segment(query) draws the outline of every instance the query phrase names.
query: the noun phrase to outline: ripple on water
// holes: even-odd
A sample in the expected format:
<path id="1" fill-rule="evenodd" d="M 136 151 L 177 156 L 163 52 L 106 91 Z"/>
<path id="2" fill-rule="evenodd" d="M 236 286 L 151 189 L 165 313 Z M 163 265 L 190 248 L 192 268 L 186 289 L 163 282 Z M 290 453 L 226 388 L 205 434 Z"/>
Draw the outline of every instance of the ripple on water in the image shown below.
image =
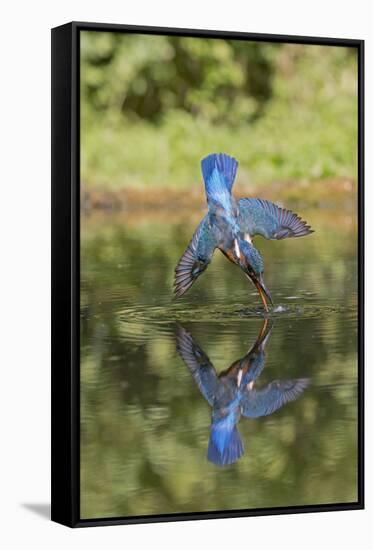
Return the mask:
<path id="1" fill-rule="evenodd" d="M 347 313 L 351 313 L 350 309 L 342 306 L 334 306 L 322 305 L 318 306 L 307 304 L 279 304 L 267 313 L 263 308 L 257 307 L 244 307 L 240 304 L 220 305 L 222 304 L 194 305 L 169 304 L 160 306 L 141 305 L 134 307 L 127 307 L 120 309 L 117 313 L 121 322 L 126 323 L 150 323 L 160 325 L 166 325 L 175 322 L 239 322 L 243 319 L 254 318 L 312 318 L 325 317 L 336 313 L 340 314 Z"/>

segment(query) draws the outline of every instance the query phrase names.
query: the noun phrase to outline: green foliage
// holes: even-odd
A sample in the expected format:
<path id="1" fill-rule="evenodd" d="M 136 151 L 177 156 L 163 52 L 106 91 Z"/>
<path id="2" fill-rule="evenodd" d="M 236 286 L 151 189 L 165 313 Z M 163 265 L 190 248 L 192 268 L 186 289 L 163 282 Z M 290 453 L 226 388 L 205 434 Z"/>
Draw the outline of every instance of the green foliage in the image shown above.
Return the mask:
<path id="1" fill-rule="evenodd" d="M 357 62 L 355 49 L 338 47 L 243 42 L 159 36 L 133 35 L 87 31 L 81 34 L 81 171 L 83 184 L 101 187 L 192 186 L 200 182 L 199 161 L 205 155 L 214 151 L 225 151 L 237 157 L 241 163 L 240 180 L 258 184 L 276 180 L 305 179 L 309 180 L 328 177 L 356 177 L 357 123 Z"/>
<path id="2" fill-rule="evenodd" d="M 121 112 L 132 120 L 142 119 L 152 122 L 162 121 L 169 111 L 180 110 L 211 122 L 238 123 L 256 117 L 270 97 L 272 90 L 271 83 L 273 72 L 271 58 L 276 47 L 270 44 L 247 43 L 240 41 L 193 39 L 165 36 L 158 37 L 142 35 L 125 36 L 112 33 L 90 33 L 83 33 L 82 44 L 82 79 L 84 99 L 98 114 L 113 109 Z"/>

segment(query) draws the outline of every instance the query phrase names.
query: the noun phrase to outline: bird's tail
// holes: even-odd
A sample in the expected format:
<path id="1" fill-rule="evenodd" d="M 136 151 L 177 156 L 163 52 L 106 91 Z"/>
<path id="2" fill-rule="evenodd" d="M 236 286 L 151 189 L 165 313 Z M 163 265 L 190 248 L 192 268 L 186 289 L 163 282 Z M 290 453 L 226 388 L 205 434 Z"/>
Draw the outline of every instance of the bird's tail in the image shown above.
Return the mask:
<path id="1" fill-rule="evenodd" d="M 213 423 L 211 427 L 210 437 L 208 446 L 207 457 L 209 461 L 219 466 L 226 466 L 234 463 L 241 457 L 244 452 L 243 444 L 240 435 L 236 426 L 233 427 L 233 429 L 216 427 Z"/>
<path id="2" fill-rule="evenodd" d="M 201 163 L 202 173 L 206 186 L 209 186 L 214 180 L 213 175 L 215 168 L 222 179 L 224 184 L 229 193 L 231 193 L 237 170 L 238 165 L 238 161 L 234 158 L 224 153 L 213 153 L 202 159 Z"/>

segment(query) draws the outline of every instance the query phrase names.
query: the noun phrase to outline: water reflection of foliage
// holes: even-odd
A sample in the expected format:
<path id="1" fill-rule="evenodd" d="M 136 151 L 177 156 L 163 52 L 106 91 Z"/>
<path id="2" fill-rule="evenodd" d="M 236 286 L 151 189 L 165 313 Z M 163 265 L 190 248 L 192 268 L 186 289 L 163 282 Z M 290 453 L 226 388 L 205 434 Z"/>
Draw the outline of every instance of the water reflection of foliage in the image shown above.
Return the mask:
<path id="1" fill-rule="evenodd" d="M 83 218 L 82 229 L 83 244 L 86 256 L 81 257 L 85 283 L 89 289 L 90 280 L 94 281 L 96 294 L 101 288 L 104 294 L 119 292 L 121 296 L 126 296 L 126 289 L 131 295 L 131 302 L 148 303 L 150 297 L 154 297 L 154 287 L 162 300 L 170 300 L 173 278 L 173 271 L 177 261 L 193 233 L 195 225 L 158 223 L 143 223 L 129 227 L 124 224 L 113 224 L 109 222 L 85 232 Z M 335 293 L 340 300 L 341 287 L 346 287 L 343 292 L 344 303 L 356 299 L 355 295 L 349 291 L 351 283 L 356 280 L 356 233 L 354 228 L 348 225 L 331 228 L 319 223 L 317 212 L 302 212 L 303 216 L 311 222 L 316 229 L 316 233 L 307 239 L 284 241 L 280 243 L 269 242 L 259 237 L 256 242 L 264 257 L 266 277 L 268 286 L 275 291 L 277 281 L 290 292 L 307 287 L 308 291 L 317 293 L 317 301 L 326 300 L 331 304 Z M 207 273 L 186 297 L 184 303 L 195 297 L 196 302 L 220 299 L 215 292 L 224 283 L 228 292 L 234 276 L 235 289 L 240 293 L 248 289 L 247 281 L 217 252 Z M 95 275 L 98 271 L 103 277 L 110 276 L 110 289 L 103 279 L 97 280 Z"/>
<path id="2" fill-rule="evenodd" d="M 277 319 L 275 333 L 268 347 L 268 357 L 263 382 L 279 377 L 309 376 L 314 384 L 302 399 L 270 418 L 246 422 L 240 429 L 247 451 L 244 459 L 229 470 L 217 473 L 205 458 L 210 414 L 176 355 L 172 320 L 167 315 L 174 265 L 191 233 L 191 227 L 173 225 L 139 226 L 136 231 L 125 226 L 107 224 L 96 231 L 82 232 L 82 390 L 82 517 L 141 514 L 347 501 L 356 499 L 356 327 L 354 309 L 356 302 L 355 274 L 356 270 L 354 232 L 347 228 L 327 233 L 321 230 L 310 239 L 285 243 L 260 243 L 266 260 L 268 286 L 283 304 L 286 296 L 303 289 L 311 294 L 302 297 L 311 304 L 325 306 L 326 310 L 320 317 L 306 316 Z M 243 318 L 231 323 L 211 320 L 210 324 L 193 322 L 193 333 L 215 363 L 222 366 L 240 356 L 255 338 L 260 320 Z M 247 284 L 238 271 L 222 258 L 216 261 L 180 308 L 188 309 L 201 302 L 207 307 L 219 307 L 231 294 L 237 304 L 247 305 Z M 146 311 L 154 307 L 159 314 L 158 320 L 148 321 Z M 146 313 L 133 316 L 138 309 Z"/>

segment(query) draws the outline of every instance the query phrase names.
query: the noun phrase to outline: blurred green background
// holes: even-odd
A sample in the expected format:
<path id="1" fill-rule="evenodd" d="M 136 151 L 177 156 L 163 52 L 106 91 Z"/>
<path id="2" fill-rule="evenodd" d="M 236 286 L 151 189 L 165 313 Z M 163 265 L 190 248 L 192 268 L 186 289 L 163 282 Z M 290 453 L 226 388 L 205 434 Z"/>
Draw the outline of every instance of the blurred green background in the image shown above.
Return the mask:
<path id="1" fill-rule="evenodd" d="M 140 35 L 87 31 L 81 33 L 81 171 L 83 186 L 109 189 L 136 187 L 183 187 L 200 186 L 199 164 L 202 157 L 211 152 L 224 151 L 236 156 L 240 162 L 239 181 L 257 185 L 282 180 L 311 180 L 329 178 L 356 178 L 357 130 L 357 51 L 353 48 L 291 44 L 260 43 L 230 40 Z"/>

